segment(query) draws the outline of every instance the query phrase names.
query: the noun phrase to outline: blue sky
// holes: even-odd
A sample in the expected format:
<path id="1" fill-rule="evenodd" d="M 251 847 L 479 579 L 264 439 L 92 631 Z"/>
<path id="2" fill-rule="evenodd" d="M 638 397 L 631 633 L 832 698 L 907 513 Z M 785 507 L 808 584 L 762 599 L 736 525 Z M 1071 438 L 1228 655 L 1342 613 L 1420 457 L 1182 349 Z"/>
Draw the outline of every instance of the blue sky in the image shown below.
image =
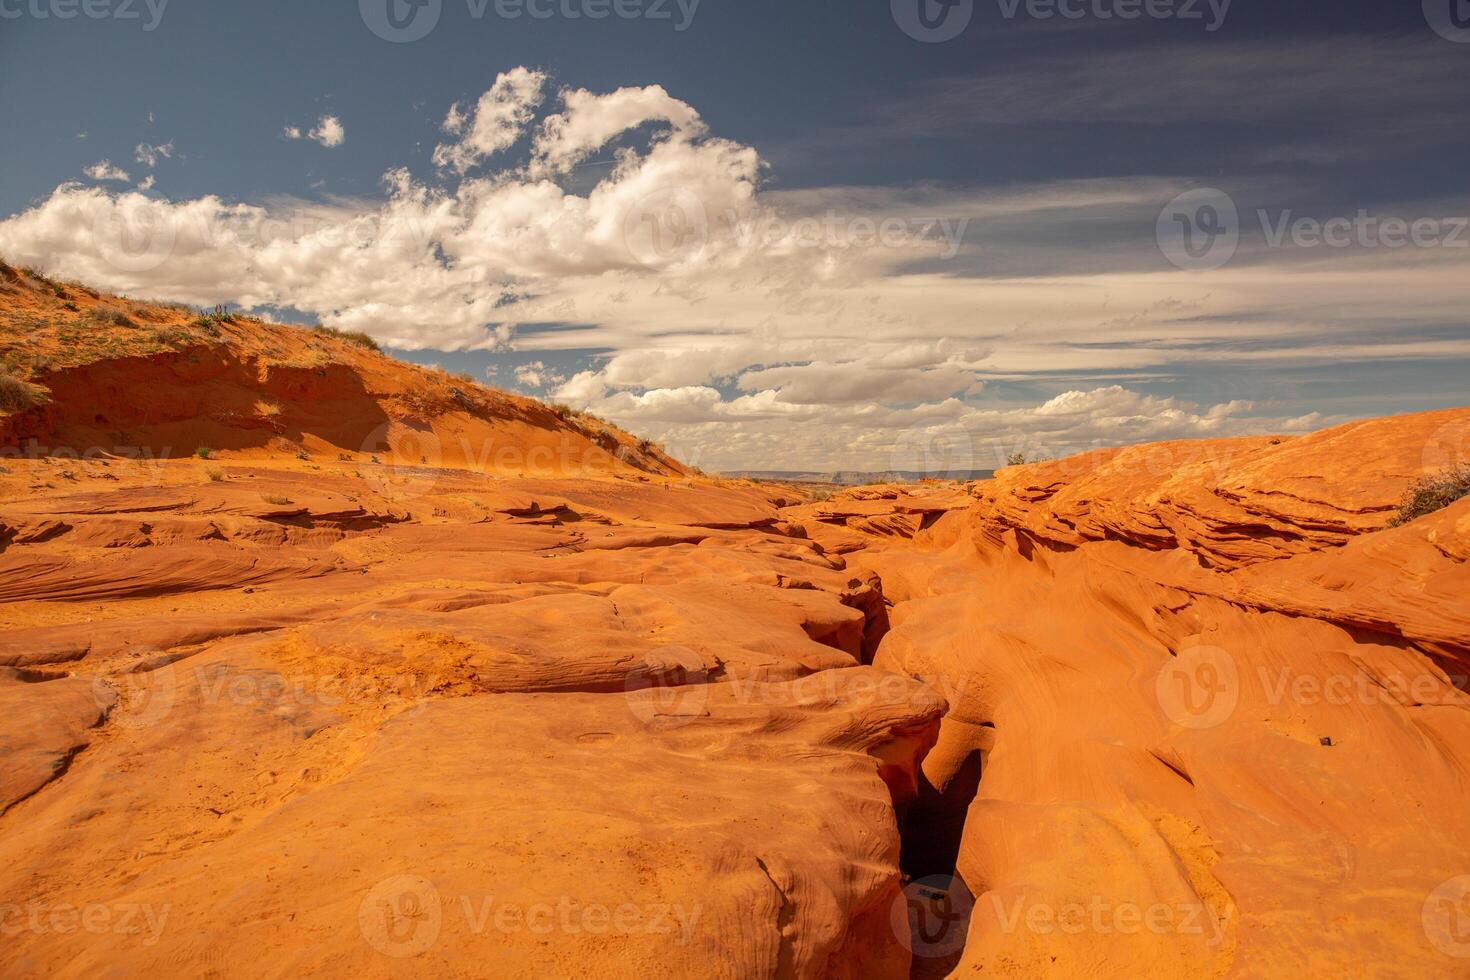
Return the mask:
<path id="1" fill-rule="evenodd" d="M 941 32 L 969 22 L 943 43 L 911 37 L 919 2 L 620 1 L 530 0 L 546 17 L 501 17 L 495 1 L 439 0 L 436 25 L 421 39 L 394 44 L 369 29 L 391 2 L 92 2 L 94 14 L 63 19 L 68 0 L 0 0 L 0 254 L 137 295 L 244 306 L 368 330 L 408 358 L 474 371 L 495 383 L 587 406 L 715 468 L 987 466 L 1006 451 L 1058 454 L 1105 443 L 1307 429 L 1354 417 L 1464 404 L 1470 350 L 1466 176 L 1470 33 L 1457 29 L 1451 4 L 1153 0 L 1156 16 L 1121 17 L 1142 0 L 1062 0 L 1069 18 L 1042 0 L 961 0 L 951 9 L 921 0 Z M 156 264 L 108 255 L 108 236 L 136 221 L 179 223 Z M 1167 229 L 1216 215 L 1228 201 L 1223 249 L 1204 258 L 1180 252 Z M 675 251 L 650 254 L 631 229 L 670 218 Z M 505 112 L 489 144 L 475 144 L 477 109 Z M 356 247 L 321 241 L 323 229 L 354 229 Z M 435 13 L 392 0 L 407 23 Z M 546 137 L 549 116 L 563 126 L 560 146 Z"/>

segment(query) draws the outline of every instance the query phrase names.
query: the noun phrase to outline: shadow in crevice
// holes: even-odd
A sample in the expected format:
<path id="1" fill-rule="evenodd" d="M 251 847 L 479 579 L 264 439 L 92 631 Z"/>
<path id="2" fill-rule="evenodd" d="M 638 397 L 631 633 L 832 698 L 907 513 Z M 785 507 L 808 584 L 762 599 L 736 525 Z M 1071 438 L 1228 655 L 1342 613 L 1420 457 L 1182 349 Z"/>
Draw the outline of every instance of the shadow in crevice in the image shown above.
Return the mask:
<path id="1" fill-rule="evenodd" d="M 929 772 L 920 770 L 917 795 L 900 819 L 901 853 L 900 864 L 902 872 L 914 879 L 935 875 L 951 875 L 955 873 L 969 807 L 978 792 L 983 766 L 983 752 L 978 748 L 970 751 L 938 787 L 932 782 Z"/>
<path id="2" fill-rule="evenodd" d="M 984 767 L 984 755 L 994 741 L 994 726 L 970 724 L 947 717 L 942 724 L 939 741 L 926 758 L 919 775 L 917 797 L 897 814 L 900 833 L 900 866 L 904 876 L 910 922 L 911 978 L 936 979 L 947 976 L 962 960 L 974 895 L 957 871 L 971 804 L 978 794 Z"/>

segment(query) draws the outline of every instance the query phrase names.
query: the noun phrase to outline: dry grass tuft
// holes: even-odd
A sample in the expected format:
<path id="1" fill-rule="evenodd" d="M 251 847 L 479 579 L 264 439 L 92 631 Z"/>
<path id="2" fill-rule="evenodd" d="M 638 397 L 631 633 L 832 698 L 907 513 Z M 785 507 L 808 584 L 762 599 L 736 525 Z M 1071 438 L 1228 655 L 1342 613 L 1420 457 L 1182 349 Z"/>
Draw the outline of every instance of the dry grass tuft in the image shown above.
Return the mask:
<path id="1" fill-rule="evenodd" d="M 51 399 L 44 388 L 13 376 L 0 367 L 0 414 L 19 414 L 46 403 Z"/>

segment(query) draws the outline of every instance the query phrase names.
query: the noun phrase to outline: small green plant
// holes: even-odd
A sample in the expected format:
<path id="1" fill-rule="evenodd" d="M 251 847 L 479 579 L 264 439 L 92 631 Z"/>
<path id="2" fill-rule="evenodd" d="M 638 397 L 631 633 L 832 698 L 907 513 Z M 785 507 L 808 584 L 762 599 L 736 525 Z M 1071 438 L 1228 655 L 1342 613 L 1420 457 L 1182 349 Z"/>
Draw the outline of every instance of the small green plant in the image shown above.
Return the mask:
<path id="1" fill-rule="evenodd" d="M 211 458 L 212 450 L 206 447 L 200 447 L 196 449 L 196 456 L 202 460 L 207 460 Z"/>
<path id="2" fill-rule="evenodd" d="M 1026 465 L 1028 461 L 1026 455 L 1020 452 L 1008 454 L 1006 466 L 1019 466 Z"/>
<path id="3" fill-rule="evenodd" d="M 236 318 L 222 305 L 216 305 L 212 311 L 202 311 L 194 322 L 193 326 L 204 331 L 212 336 L 217 336 L 222 325 L 233 323 Z"/>
<path id="4" fill-rule="evenodd" d="M 1389 523 L 1389 527 L 1399 527 L 1445 508 L 1470 494 L 1470 465 L 1462 465 L 1446 469 L 1437 474 L 1425 477 L 1410 486 L 1395 515 Z"/>

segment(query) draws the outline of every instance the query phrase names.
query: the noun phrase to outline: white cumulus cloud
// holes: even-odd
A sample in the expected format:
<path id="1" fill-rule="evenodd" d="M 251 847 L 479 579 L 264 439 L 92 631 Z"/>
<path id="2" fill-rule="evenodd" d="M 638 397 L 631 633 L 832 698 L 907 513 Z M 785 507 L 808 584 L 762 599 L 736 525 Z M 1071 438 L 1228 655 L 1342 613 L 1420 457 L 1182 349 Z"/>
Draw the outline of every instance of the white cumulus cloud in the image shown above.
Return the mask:
<path id="1" fill-rule="evenodd" d="M 104 159 L 85 168 L 83 172 L 88 177 L 96 181 L 109 181 L 126 182 L 130 180 L 130 175 L 119 167 L 115 166 L 108 160 Z"/>

